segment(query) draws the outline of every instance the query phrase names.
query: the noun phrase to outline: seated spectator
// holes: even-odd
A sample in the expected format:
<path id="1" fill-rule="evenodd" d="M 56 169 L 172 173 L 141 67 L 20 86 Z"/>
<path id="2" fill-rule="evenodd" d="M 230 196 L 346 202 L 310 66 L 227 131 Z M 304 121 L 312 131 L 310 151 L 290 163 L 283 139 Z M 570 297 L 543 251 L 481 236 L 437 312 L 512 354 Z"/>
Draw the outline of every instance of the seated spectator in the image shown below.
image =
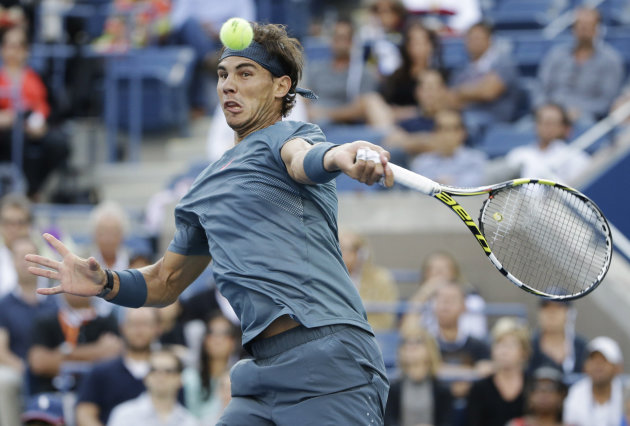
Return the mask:
<path id="1" fill-rule="evenodd" d="M 437 375 L 441 361 L 439 350 L 435 339 L 423 329 L 418 327 L 403 334 L 399 350 L 399 365 L 402 376 L 391 383 L 385 414 L 385 426 L 424 425 L 445 426 L 450 425 L 451 396 L 449 389 L 437 380 Z"/>
<path id="2" fill-rule="evenodd" d="M 69 145 L 63 136 L 49 129 L 47 123 L 51 110 L 48 100 L 46 87 L 40 77 L 27 64 L 29 50 L 26 32 L 22 27 L 13 27 L 2 34 L 2 46 L 1 50 L 2 64 L 0 68 L 0 121 L 0 162 L 12 162 L 13 128 L 17 125 L 23 126 L 23 169 L 28 185 L 28 196 L 35 199 L 39 198 L 47 178 L 54 170 L 64 168 L 69 155 Z"/>
<path id="3" fill-rule="evenodd" d="M 587 347 L 587 356 L 584 366 L 585 377 L 571 386 L 564 404 L 563 421 L 568 424 L 578 426 L 589 426 L 596 425 L 607 426 L 620 425 L 622 420 L 623 406 L 623 385 L 619 375 L 622 369 L 623 356 L 618 343 L 609 337 L 601 336 L 590 341 Z"/>
<path id="4" fill-rule="evenodd" d="M 118 327 L 116 319 L 113 315 L 99 317 L 92 303 L 92 298 L 80 297 L 64 293 L 60 301 L 60 310 L 56 313 L 37 318 L 33 327 L 33 338 L 32 345 L 28 353 L 28 362 L 34 376 L 32 393 L 55 391 L 52 379 L 60 374 L 62 366 L 65 362 L 73 361 L 80 362 L 95 362 L 115 357 L 119 355 L 122 349 L 122 342 L 117 335 Z"/>
<path id="5" fill-rule="evenodd" d="M 111 360 L 95 364 L 82 380 L 77 393 L 76 418 L 77 426 L 94 426 L 107 424 L 111 412 L 117 405 L 137 397 L 146 390 L 143 381 L 149 370 L 149 358 L 151 354 L 151 345 L 157 340 L 159 333 L 157 310 L 152 308 L 126 309 L 120 327 L 124 345 L 122 355 Z"/>
<path id="6" fill-rule="evenodd" d="M 626 386 L 624 390 L 623 409 L 624 410 L 623 415 L 621 426 L 629 426 L 630 424 L 630 387 L 629 389 L 627 385 Z"/>
<path id="7" fill-rule="evenodd" d="M 178 393 L 182 385 L 182 375 L 183 365 L 180 359 L 171 351 L 164 349 L 152 353 L 150 357 L 150 366 L 149 371 L 144 380 L 147 391 L 136 398 L 125 402 L 117 406 L 112 412 L 107 426 L 126 426 L 130 425 L 145 426 L 163 425 L 178 426 L 195 426 L 199 424 L 193 415 L 178 402 Z"/>
<path id="8" fill-rule="evenodd" d="M 437 330 L 437 321 L 431 310 L 430 304 L 433 300 L 437 289 L 446 282 L 454 282 L 462 286 L 466 294 L 465 307 L 465 312 L 459 319 L 458 329 L 460 333 L 472 336 L 482 340 L 487 336 L 487 323 L 484 311 L 485 307 L 485 301 L 463 277 L 458 264 L 454 257 L 448 252 L 437 251 L 430 254 L 423 260 L 421 270 L 421 283 L 409 300 L 411 308 L 419 313 L 412 312 L 405 315 L 401 325 L 403 329 L 408 326 L 414 327 L 420 324 L 430 330 Z"/>
<path id="9" fill-rule="evenodd" d="M 461 69 L 455 70 L 450 82 L 452 95 L 464 112 L 464 121 L 474 140 L 487 125 L 496 122 L 505 122 L 514 119 L 518 98 L 518 71 L 511 57 L 501 45 L 493 40 L 492 29 L 488 24 L 482 22 L 471 26 L 466 35 L 466 46 L 470 61 Z"/>
<path id="10" fill-rule="evenodd" d="M 64 426 L 67 424 L 65 420 L 63 402 L 62 397 L 57 394 L 50 393 L 32 396 L 28 399 L 25 410 L 21 416 L 22 425 L 27 426 Z M 16 425 L 18 423 L 11 423 Z"/>
<path id="11" fill-rule="evenodd" d="M 434 132 L 443 146 L 439 151 L 421 153 L 411 161 L 410 169 L 427 177 L 443 184 L 460 187 L 472 187 L 481 185 L 483 177 L 483 169 L 487 159 L 483 152 L 473 148 L 466 147 L 467 132 L 460 113 L 454 110 L 445 109 L 438 112 L 435 116 L 435 128 Z M 451 147 L 448 151 L 446 147 Z"/>
<path id="12" fill-rule="evenodd" d="M 502 318 L 494 326 L 492 332 L 492 361 L 494 373 L 490 376 L 474 383 L 468 395 L 467 414 L 469 426 L 504 426 L 509 420 L 523 415 L 525 404 L 525 388 L 526 382 L 525 369 L 530 351 L 530 337 L 526 327 L 509 318 Z"/>
<path id="13" fill-rule="evenodd" d="M 532 381 L 527 387 L 526 404 L 526 416 L 511 420 L 506 426 L 537 426 L 541 425 L 556 426 L 562 426 L 566 425 L 562 421 L 562 412 L 563 402 L 566 396 L 567 390 L 563 380 L 562 372 L 552 367 L 540 367 L 533 372 Z"/>
<path id="14" fill-rule="evenodd" d="M 566 109 L 571 120 L 593 121 L 605 115 L 618 92 L 621 86 L 624 73 L 623 62 L 618 52 L 598 38 L 601 17 L 597 9 L 579 8 L 575 13 L 575 22 L 573 27 L 574 45 L 560 45 L 551 50 L 541 63 L 538 75 L 540 88 L 534 99 L 537 105 L 549 102 L 557 103 Z"/>
<path id="15" fill-rule="evenodd" d="M 32 221 L 31 206 L 29 200 L 25 197 L 15 194 L 8 194 L 0 199 L 0 297 L 9 293 L 17 286 L 17 273 L 15 269 L 13 256 L 9 248 L 16 239 L 21 238 L 28 237 L 31 231 Z"/>
<path id="16" fill-rule="evenodd" d="M 465 310 L 465 294 L 461 286 L 455 283 L 445 283 L 436 289 L 434 308 L 434 314 L 437 320 L 437 331 L 434 335 L 438 343 L 443 362 L 438 378 L 451 381 L 451 393 L 455 399 L 462 401 L 468 394 L 472 381 L 489 374 L 491 370 L 489 349 L 485 342 L 461 332 L 459 326 L 460 319 Z"/>
<path id="17" fill-rule="evenodd" d="M 565 142 L 570 132 L 571 124 L 565 110 L 559 104 L 545 104 L 536 109 L 536 130 L 538 138 L 537 144 L 518 147 L 510 151 L 505 158 L 505 162 L 509 170 L 519 171 L 511 176 L 513 178 L 521 177 L 542 178 L 569 183 L 583 172 L 591 161 L 589 155 L 582 151 L 574 148 Z"/>
<path id="18" fill-rule="evenodd" d="M 334 25 L 331 43 L 332 59 L 315 61 L 308 64 L 307 86 L 318 95 L 319 99 L 315 102 L 307 105 L 309 120 L 321 125 L 332 123 L 338 124 L 342 123 L 351 124 L 364 122 L 379 127 L 383 127 L 392 123 L 389 117 L 389 109 L 376 94 L 377 84 L 377 76 L 373 69 L 363 62 L 363 58 L 353 49 L 354 31 L 352 23 L 349 19 L 339 19 Z"/>
<path id="19" fill-rule="evenodd" d="M 224 316 L 218 314 L 211 317 L 207 322 L 207 329 L 204 337 L 199 360 L 199 368 L 190 368 L 185 370 L 182 376 L 186 406 L 203 424 L 210 424 L 210 421 L 219 419 L 223 406 L 219 390 L 222 379 L 234 362 L 240 348 L 240 331 Z"/>
<path id="20" fill-rule="evenodd" d="M 576 311 L 569 302 L 554 301 L 546 299 L 540 299 L 537 318 L 538 322 L 538 328 L 532 340 L 532 355 L 530 361 L 529 370 L 533 371 L 542 366 L 548 366 L 558 369 L 565 374 L 582 373 L 586 351 L 586 341 L 575 332 L 575 319 Z"/>
<path id="21" fill-rule="evenodd" d="M 439 43 L 436 34 L 425 27 L 416 19 L 408 23 L 405 29 L 401 49 L 402 63 L 398 69 L 384 80 L 380 92 L 384 100 L 393 109 L 394 120 L 398 121 L 413 117 L 417 111 L 416 107 L 417 99 L 416 89 L 418 75 L 429 69 L 441 69 L 441 58 L 439 54 Z"/>
<path id="22" fill-rule="evenodd" d="M 27 370 L 27 354 L 31 344 L 34 319 L 38 316 L 50 314 L 56 312 L 56 299 L 38 296 L 36 292 L 38 285 L 38 277 L 30 273 L 27 268 L 33 264 L 23 259 L 28 253 L 37 253 L 37 247 L 29 237 L 19 237 L 12 242 L 11 249 L 18 285 L 13 291 L 0 299 L 0 425 L 18 425 L 22 406 L 20 396 L 26 392 L 23 379 Z"/>
<path id="23" fill-rule="evenodd" d="M 129 225 L 129 220 L 128 216 L 121 206 L 112 201 L 100 203 L 91 213 L 90 221 L 93 243 L 89 254 L 95 257 L 98 262 L 106 268 L 119 270 L 128 268 L 129 264 L 129 254 L 124 245 L 124 239 L 128 233 Z"/>
<path id="24" fill-rule="evenodd" d="M 407 17 L 407 11 L 400 0 L 375 0 L 370 2 L 368 20 L 359 28 L 359 36 L 366 49 L 366 57 L 368 63 L 374 63 L 381 77 L 385 77 L 390 75 L 400 66 L 402 58 L 399 47 L 402 40 L 402 34 Z"/>
<path id="25" fill-rule="evenodd" d="M 362 236 L 355 232 L 348 230 L 341 230 L 339 234 L 339 242 L 344 262 L 352 280 L 359 291 L 362 300 L 367 305 L 368 321 L 375 331 L 392 330 L 396 325 L 396 314 L 395 310 L 379 312 L 370 311 L 370 303 L 377 303 L 390 304 L 393 308 L 398 301 L 398 289 L 391 273 L 386 269 L 372 263 L 371 256 L 367 242 Z"/>

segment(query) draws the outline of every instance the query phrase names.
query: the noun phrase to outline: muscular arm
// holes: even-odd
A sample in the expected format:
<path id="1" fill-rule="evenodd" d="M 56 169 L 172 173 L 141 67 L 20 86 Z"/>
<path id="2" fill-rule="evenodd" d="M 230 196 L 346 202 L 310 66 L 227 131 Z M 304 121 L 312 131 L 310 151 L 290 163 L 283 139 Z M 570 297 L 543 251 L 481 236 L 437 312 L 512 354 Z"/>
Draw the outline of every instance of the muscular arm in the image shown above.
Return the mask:
<path id="1" fill-rule="evenodd" d="M 376 182 L 381 176 L 386 175 L 385 183 L 388 187 L 393 185 L 393 175 L 390 168 L 386 166 L 389 156 L 384 149 L 376 145 L 362 141 L 357 141 L 334 147 L 325 153 L 323 160 L 323 165 L 326 171 L 341 171 L 354 179 L 370 185 Z M 302 139 L 294 139 L 285 143 L 281 151 L 281 157 L 291 178 L 298 182 L 306 184 L 313 184 L 306 174 L 304 166 L 304 160 L 309 151 L 314 146 Z M 381 163 L 376 163 L 369 161 L 355 161 L 357 152 L 361 148 L 369 148 L 380 153 Z"/>
<path id="2" fill-rule="evenodd" d="M 211 256 L 191 256 L 181 255 L 167 250 L 165 255 L 155 263 L 140 269 L 147 284 L 147 299 L 144 306 L 151 306 L 160 307 L 167 306 L 175 302 L 184 289 L 189 285 L 203 272 L 210 262 Z M 107 300 L 110 300 L 118 294 L 120 283 L 117 275 L 114 273 L 114 287 L 112 292 L 108 295 Z"/>

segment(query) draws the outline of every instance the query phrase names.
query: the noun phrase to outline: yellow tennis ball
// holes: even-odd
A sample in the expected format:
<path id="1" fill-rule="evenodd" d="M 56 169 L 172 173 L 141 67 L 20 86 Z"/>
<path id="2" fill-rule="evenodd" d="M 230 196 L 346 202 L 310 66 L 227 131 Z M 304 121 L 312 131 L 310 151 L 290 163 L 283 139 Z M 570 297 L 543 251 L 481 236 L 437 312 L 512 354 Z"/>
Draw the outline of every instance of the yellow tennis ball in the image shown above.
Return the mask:
<path id="1" fill-rule="evenodd" d="M 247 20 L 240 18 L 230 18 L 222 26 L 220 30 L 220 41 L 227 47 L 234 50 L 243 50 L 249 46 L 253 38 L 253 28 Z"/>

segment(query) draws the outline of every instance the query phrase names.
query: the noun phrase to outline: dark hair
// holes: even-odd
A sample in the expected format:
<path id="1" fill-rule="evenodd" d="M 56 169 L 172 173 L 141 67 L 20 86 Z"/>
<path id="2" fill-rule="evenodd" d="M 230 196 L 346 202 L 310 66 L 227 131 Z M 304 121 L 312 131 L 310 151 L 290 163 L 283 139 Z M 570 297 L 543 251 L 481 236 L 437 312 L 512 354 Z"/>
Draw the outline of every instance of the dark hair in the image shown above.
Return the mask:
<path id="1" fill-rule="evenodd" d="M 415 28 L 425 32 L 433 49 L 433 53 L 429 67 L 441 69 L 442 67 L 441 48 L 438 36 L 435 31 L 428 28 L 418 19 L 414 19 L 407 22 L 403 31 L 403 39 L 400 48 L 402 59 L 402 66 L 398 69 L 409 70 L 411 67 L 411 59 L 407 51 L 407 46 L 410 41 L 410 34 Z"/>
<path id="2" fill-rule="evenodd" d="M 237 346 L 240 344 L 240 332 L 238 328 L 231 323 L 232 322 L 219 311 L 209 315 L 209 316 L 205 322 L 206 330 L 204 337 L 204 343 L 203 341 L 200 348 L 199 365 L 199 371 L 202 388 L 201 391 L 201 396 L 204 400 L 208 398 L 211 393 L 210 373 L 211 356 L 206 349 L 205 340 L 209 334 L 209 324 L 217 319 L 223 319 L 230 327 L 230 337 L 236 340 Z"/>
<path id="3" fill-rule="evenodd" d="M 571 127 L 572 123 L 566 110 L 562 105 L 553 102 L 549 102 L 541 105 L 535 110 L 535 118 L 538 119 L 539 112 L 544 108 L 552 108 L 557 110 L 561 115 L 562 124 L 566 127 Z"/>
<path id="4" fill-rule="evenodd" d="M 291 80 L 291 87 L 287 94 L 283 99 L 281 112 L 283 117 L 287 116 L 295 105 L 296 88 L 301 78 L 304 65 L 303 48 L 298 40 L 289 36 L 284 25 L 272 24 L 261 24 L 253 23 L 254 36 L 254 40 L 262 45 L 272 55 L 278 58 Z"/>
<path id="5" fill-rule="evenodd" d="M 161 348 L 152 352 L 151 355 L 152 357 L 156 355 L 163 354 L 165 354 L 171 357 L 175 360 L 176 364 L 176 370 L 180 373 L 183 371 L 184 367 L 183 361 L 180 358 L 176 353 L 174 348 L 171 346 L 165 346 Z"/>

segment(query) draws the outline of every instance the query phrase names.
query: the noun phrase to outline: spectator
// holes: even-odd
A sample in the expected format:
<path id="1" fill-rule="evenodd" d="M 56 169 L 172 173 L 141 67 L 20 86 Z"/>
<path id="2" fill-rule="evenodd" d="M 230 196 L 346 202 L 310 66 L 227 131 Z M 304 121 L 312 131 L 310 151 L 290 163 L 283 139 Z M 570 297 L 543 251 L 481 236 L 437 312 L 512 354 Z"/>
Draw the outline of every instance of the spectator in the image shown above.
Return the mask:
<path id="1" fill-rule="evenodd" d="M 377 82 L 377 77 L 375 73 L 368 65 L 364 63 L 359 51 L 355 51 L 353 47 L 354 33 L 352 22 L 348 19 L 339 19 L 334 25 L 331 43 L 332 56 L 330 60 L 314 61 L 308 65 L 308 85 L 319 97 L 316 103 L 308 104 L 307 109 L 310 120 L 318 124 L 339 123 L 355 123 L 364 122 L 379 127 L 383 127 L 392 123 L 388 115 L 389 109 L 376 94 Z"/>
<path id="2" fill-rule="evenodd" d="M 28 354 L 28 360 L 34 377 L 32 393 L 56 391 L 51 380 L 60 374 L 63 363 L 69 361 L 94 362 L 118 356 L 122 349 L 122 343 L 117 335 L 118 331 L 117 322 L 113 314 L 106 317 L 97 315 L 96 309 L 92 306 L 92 299 L 66 294 L 60 300 L 61 306 L 58 313 L 37 318 L 33 330 L 33 342 Z"/>
<path id="3" fill-rule="evenodd" d="M 399 364 L 401 371 L 401 377 L 391 383 L 385 414 L 385 426 L 422 425 L 446 426 L 451 424 L 450 419 L 451 396 L 449 390 L 437 380 L 437 374 L 440 367 L 441 360 L 437 343 L 433 337 L 423 329 L 418 327 L 404 334 L 399 350 Z"/>
<path id="4" fill-rule="evenodd" d="M 407 17 L 407 11 L 401 1 L 397 0 L 375 0 L 370 3 L 369 8 L 370 15 L 367 23 L 360 28 L 360 36 L 362 43 L 367 49 L 366 55 L 369 63 L 375 63 L 381 77 L 390 75 L 400 66 L 402 58 L 399 47 L 402 40 L 402 34 Z"/>
<path id="5" fill-rule="evenodd" d="M 357 287 L 362 300 L 367 305 L 368 321 L 375 331 L 380 331 L 392 329 L 396 326 L 396 314 L 394 310 L 379 312 L 370 311 L 370 303 L 382 303 L 394 306 L 398 301 L 398 290 L 392 274 L 386 269 L 373 264 L 367 242 L 362 236 L 355 232 L 348 230 L 342 230 L 339 234 L 339 242 L 344 262 L 352 280 Z"/>
<path id="6" fill-rule="evenodd" d="M 538 329 L 532 340 L 532 355 L 530 362 L 529 370 L 533 371 L 542 366 L 549 366 L 557 369 L 568 375 L 582 372 L 584 360 L 586 353 L 586 341 L 575 332 L 575 319 L 576 311 L 569 302 L 554 301 L 541 298 L 538 310 Z"/>
<path id="7" fill-rule="evenodd" d="M 114 202 L 109 201 L 102 203 L 93 210 L 90 216 L 90 221 L 94 246 L 91 250 L 91 254 L 95 257 L 98 262 L 108 268 L 117 269 L 129 267 L 129 255 L 128 251 L 124 246 L 124 239 L 128 233 L 129 225 L 129 220 L 128 216 L 121 206 Z"/>
<path id="8" fill-rule="evenodd" d="M 620 426 L 629 426 L 630 424 L 630 388 L 626 387 L 624 391 L 623 409 L 624 409 L 622 422 Z"/>
<path id="9" fill-rule="evenodd" d="M 29 237 L 19 237 L 13 241 L 11 247 L 18 285 L 12 292 L 0 299 L 0 425 L 18 425 L 22 406 L 20 396 L 25 392 L 23 379 L 27 370 L 27 354 L 31 345 L 33 322 L 35 317 L 56 312 L 55 299 L 47 299 L 37 295 L 38 278 L 29 273 L 28 267 L 32 264 L 23 259 L 28 253 L 38 253 L 37 247 Z"/>
<path id="10" fill-rule="evenodd" d="M 503 122 L 513 120 L 516 109 L 518 97 L 518 72 L 516 67 L 505 48 L 493 40 L 492 29 L 488 24 L 481 22 L 471 26 L 466 35 L 466 46 L 469 57 L 469 63 L 461 69 L 455 71 L 450 83 L 453 96 L 463 110 L 466 126 L 474 139 L 489 124 L 499 121 Z"/>
<path id="11" fill-rule="evenodd" d="M 470 387 L 471 381 L 489 375 L 491 368 L 489 350 L 485 342 L 460 332 L 459 325 L 460 319 L 465 310 L 465 294 L 460 284 L 446 282 L 436 290 L 434 308 L 434 313 L 437 320 L 437 331 L 435 335 L 438 342 L 443 361 L 438 377 L 451 381 L 451 394 L 457 399 L 456 404 L 460 404 L 463 399 L 467 397 Z"/>
<path id="12" fill-rule="evenodd" d="M 77 396 L 76 414 L 77 426 L 94 426 L 106 424 L 113 409 L 121 403 L 135 398 L 146 390 L 143 381 L 149 370 L 149 358 L 151 354 L 151 345 L 157 340 L 159 333 L 157 310 L 153 308 L 126 309 L 120 328 L 124 344 L 124 350 L 122 355 L 114 359 L 95 364 L 88 374 L 82 379 Z"/>
<path id="13" fill-rule="evenodd" d="M 587 347 L 587 356 L 584 366 L 584 371 L 587 376 L 575 383 L 569 388 L 569 392 L 564 404 L 563 419 L 565 423 L 577 426 L 617 426 L 621 424 L 623 409 L 623 386 L 619 375 L 622 369 L 623 355 L 616 341 L 608 337 L 600 336 L 590 341 Z"/>
<path id="14" fill-rule="evenodd" d="M 227 373 L 235 359 L 240 340 L 239 331 L 225 316 L 218 314 L 211 317 L 207 323 L 207 329 L 204 337 L 199 360 L 200 367 L 196 369 L 191 368 L 185 370 L 182 376 L 186 406 L 203 424 L 209 424 L 213 420 L 218 420 L 223 407 L 219 390 L 223 376 Z"/>
<path id="15" fill-rule="evenodd" d="M 445 109 L 435 113 L 435 128 L 434 133 L 443 145 L 438 151 L 426 152 L 420 154 L 411 161 L 410 169 L 427 177 L 443 184 L 460 187 L 472 187 L 481 185 L 483 177 L 483 171 L 487 158 L 483 152 L 473 148 L 466 147 L 465 143 L 467 136 L 467 132 L 459 112 L 451 109 Z"/>
<path id="16" fill-rule="evenodd" d="M 556 104 L 545 104 L 536 109 L 536 128 L 538 139 L 537 144 L 518 147 L 510 151 L 505 158 L 505 162 L 510 170 L 519 170 L 511 177 L 530 177 L 550 179 L 562 182 L 570 182 L 582 173 L 590 162 L 590 158 L 587 154 L 568 145 L 565 141 L 570 132 L 571 124 L 564 108 Z"/>
<path id="17" fill-rule="evenodd" d="M 535 102 L 539 105 L 548 102 L 558 103 L 566 109 L 571 120 L 591 121 L 605 115 L 618 92 L 621 86 L 624 71 L 622 58 L 613 48 L 598 39 L 601 16 L 596 9 L 580 8 L 575 12 L 575 22 L 573 27 L 574 45 L 561 45 L 556 47 L 543 59 L 539 71 L 540 92 L 537 94 Z"/>
<path id="18" fill-rule="evenodd" d="M 386 103 L 392 107 L 395 121 L 400 121 L 414 116 L 417 111 L 416 106 L 417 100 L 415 92 L 418 76 L 424 71 L 434 68 L 441 69 L 441 58 L 437 36 L 418 21 L 411 21 L 405 29 L 401 49 L 402 65 L 384 81 L 380 91 Z"/>
<path id="19" fill-rule="evenodd" d="M 28 199 L 16 194 L 10 194 L 0 198 L 0 297 L 9 293 L 17 286 L 17 273 L 14 266 L 14 260 L 9 248 L 16 239 L 29 236 L 32 223 L 31 205 Z"/>
<path id="20" fill-rule="evenodd" d="M 509 420 L 523 415 L 525 404 L 525 387 L 526 383 L 525 370 L 530 351 L 530 338 L 526 327 L 519 324 L 509 318 L 503 318 L 494 325 L 492 332 L 492 360 L 494 371 L 492 375 L 474 383 L 469 394 L 467 407 L 468 425 L 473 426 L 504 426 Z"/>
<path id="21" fill-rule="evenodd" d="M 26 408 L 21 417 L 22 424 L 25 426 L 65 426 L 66 422 L 64 417 L 63 402 L 60 395 L 50 393 L 37 395 L 30 397 L 26 405 Z M 16 425 L 17 423 L 12 423 Z"/>
<path id="22" fill-rule="evenodd" d="M 151 354 L 149 371 L 144 380 L 147 392 L 134 399 L 125 402 L 117 406 L 113 411 L 108 422 L 108 426 L 126 426 L 130 425 L 145 426 L 163 425 L 168 426 L 195 426 L 199 424 L 193 415 L 177 401 L 177 396 L 182 384 L 181 380 L 183 365 L 181 361 L 171 350 L 160 350 Z"/>
<path id="23" fill-rule="evenodd" d="M 26 31 L 20 27 L 13 27 L 2 34 L 2 47 L 1 51 L 2 63 L 0 70 L 0 87 L 3 91 L 0 97 L 0 162 L 12 161 L 13 128 L 23 120 L 23 170 L 28 183 L 28 195 L 33 199 L 39 199 L 44 185 L 50 173 L 57 169 L 65 167 L 69 154 L 69 147 L 64 137 L 50 130 L 46 123 L 51 111 L 48 101 L 46 88 L 40 77 L 27 64 L 29 51 Z"/>
<path id="24" fill-rule="evenodd" d="M 459 318 L 458 331 L 463 335 L 469 335 L 482 340 L 486 338 L 487 334 L 486 318 L 484 313 L 485 301 L 463 277 L 456 259 L 449 252 L 437 251 L 426 256 L 422 263 L 421 272 L 421 283 L 410 299 L 410 304 L 415 311 L 422 312 L 422 316 L 410 312 L 403 317 L 402 328 L 409 326 L 414 327 L 421 323 L 429 330 L 437 330 L 437 321 L 429 307 L 435 296 L 436 290 L 446 282 L 460 283 L 466 294 L 465 307 L 466 312 Z"/>
<path id="25" fill-rule="evenodd" d="M 540 367 L 534 371 L 532 378 L 532 383 L 528 386 L 526 410 L 528 414 L 526 416 L 514 419 L 509 422 L 506 426 L 537 426 L 541 425 L 552 426 L 563 426 L 562 419 L 562 408 L 564 399 L 566 395 L 566 387 L 563 381 L 563 377 L 562 372 L 552 367 Z"/>

